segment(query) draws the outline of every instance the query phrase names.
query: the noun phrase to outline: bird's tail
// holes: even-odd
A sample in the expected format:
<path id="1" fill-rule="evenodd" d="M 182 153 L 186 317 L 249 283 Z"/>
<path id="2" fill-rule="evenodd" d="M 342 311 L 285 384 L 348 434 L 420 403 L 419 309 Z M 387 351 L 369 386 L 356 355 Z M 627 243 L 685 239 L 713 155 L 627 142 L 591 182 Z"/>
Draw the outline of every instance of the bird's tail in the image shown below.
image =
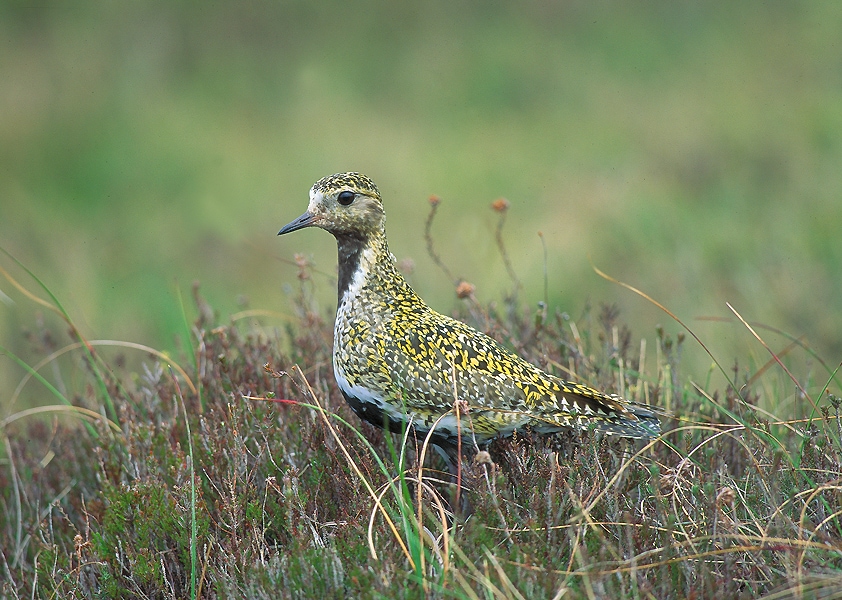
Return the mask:
<path id="1" fill-rule="evenodd" d="M 595 421 L 595 429 L 610 435 L 617 435 L 637 439 L 650 439 L 658 437 L 661 432 L 661 426 L 659 416 L 651 406 L 627 401 L 623 401 L 622 405 L 625 410 L 621 413 L 619 411 Z"/>

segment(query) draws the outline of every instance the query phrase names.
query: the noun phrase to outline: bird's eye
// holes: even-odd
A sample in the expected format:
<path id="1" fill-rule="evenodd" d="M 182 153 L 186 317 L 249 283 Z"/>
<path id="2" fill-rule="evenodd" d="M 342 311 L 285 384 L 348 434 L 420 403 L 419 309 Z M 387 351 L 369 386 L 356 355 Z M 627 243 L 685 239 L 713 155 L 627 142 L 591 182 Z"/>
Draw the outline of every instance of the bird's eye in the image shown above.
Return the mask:
<path id="1" fill-rule="evenodd" d="M 354 192 L 346 190 L 340 193 L 337 198 L 338 201 L 341 205 L 346 206 L 350 205 L 354 200 L 356 196 Z"/>

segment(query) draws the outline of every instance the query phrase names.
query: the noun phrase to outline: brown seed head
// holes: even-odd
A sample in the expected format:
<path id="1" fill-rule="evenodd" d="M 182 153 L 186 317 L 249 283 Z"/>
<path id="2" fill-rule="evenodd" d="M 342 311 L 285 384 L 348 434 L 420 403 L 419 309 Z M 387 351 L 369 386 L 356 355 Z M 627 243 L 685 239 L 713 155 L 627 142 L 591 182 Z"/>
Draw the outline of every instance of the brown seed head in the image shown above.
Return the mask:
<path id="1" fill-rule="evenodd" d="M 473 296 L 475 289 L 474 285 L 466 281 L 460 281 L 457 285 L 456 289 L 456 293 L 458 298 L 463 299 L 469 298 Z"/>
<path id="2" fill-rule="evenodd" d="M 735 499 L 735 491 L 730 487 L 724 487 L 718 492 L 716 500 L 716 505 L 721 508 L 726 505 L 732 505 Z"/>
<path id="3" fill-rule="evenodd" d="M 494 201 L 491 206 L 494 210 L 501 213 L 506 211 L 509 208 L 510 204 L 508 200 L 501 197 Z"/>

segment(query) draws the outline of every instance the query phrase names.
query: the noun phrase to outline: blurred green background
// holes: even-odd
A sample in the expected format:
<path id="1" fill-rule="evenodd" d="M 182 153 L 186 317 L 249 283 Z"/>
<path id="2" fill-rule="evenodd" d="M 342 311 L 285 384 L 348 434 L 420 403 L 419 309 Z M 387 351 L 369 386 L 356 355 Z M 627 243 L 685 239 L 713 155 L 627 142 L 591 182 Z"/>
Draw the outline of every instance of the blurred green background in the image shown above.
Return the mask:
<path id="1" fill-rule="evenodd" d="M 376 180 L 386 203 L 391 249 L 399 259 L 414 259 L 413 286 L 435 307 L 447 313 L 457 302 L 451 284 L 424 251 L 423 226 L 431 193 L 443 198 L 434 230 L 440 254 L 455 273 L 476 284 L 480 302 L 500 300 L 512 287 L 493 239 L 497 216 L 488 205 L 502 195 L 511 201 L 505 232 L 510 256 L 524 284 L 523 299 L 532 305 L 543 298 L 543 253 L 538 231 L 547 239 L 550 305 L 578 316 L 586 303 L 616 302 L 635 334 L 652 338 L 656 323 L 680 330 L 652 305 L 595 275 L 588 262 L 649 293 L 690 323 L 726 364 L 748 353 L 767 360 L 742 326 L 696 320 L 703 316 L 731 317 L 726 300 L 745 316 L 802 336 L 832 365 L 842 357 L 842 3 L 833 0 L 806 2 L 369 2 L 78 2 L 0 2 L 0 244 L 34 271 L 62 301 L 87 337 L 127 340 L 171 350 L 184 327 L 177 289 L 193 315 L 190 286 L 197 279 L 210 303 L 224 316 L 248 307 L 291 313 L 284 285 L 297 286 L 293 253 L 311 256 L 320 272 L 335 273 L 335 244 L 328 234 L 314 230 L 276 239 L 276 230 L 305 210 L 308 189 L 316 179 L 336 171 L 359 170 Z M 1 277 L 0 342 L 33 363 L 40 357 L 23 332 L 37 329 L 37 309 Z M 0 357 L 3 397 L 24 373 L 6 357 Z M 335 304 L 333 281 L 318 275 L 316 289 L 326 316 Z M 4 255 L 0 264 L 23 283 L 27 277 Z M 701 372 L 710 360 L 691 348 Z M 786 341 L 768 334 L 777 349 Z"/>

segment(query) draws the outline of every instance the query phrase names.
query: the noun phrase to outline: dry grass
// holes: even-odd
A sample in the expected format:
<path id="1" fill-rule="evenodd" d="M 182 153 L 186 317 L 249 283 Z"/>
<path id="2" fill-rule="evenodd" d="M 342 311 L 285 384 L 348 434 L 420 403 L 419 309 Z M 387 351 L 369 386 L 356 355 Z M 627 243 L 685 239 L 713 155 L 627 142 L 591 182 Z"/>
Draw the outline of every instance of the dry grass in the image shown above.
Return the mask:
<path id="1" fill-rule="evenodd" d="M 811 401 L 799 383 L 804 414 L 775 415 L 758 409 L 758 392 L 792 395 L 769 365 L 752 374 L 736 368 L 731 385 L 718 393 L 682 380 L 678 366 L 683 341 L 659 332 L 655 339 L 656 372 L 645 373 L 646 343 L 634 343 L 611 307 L 572 320 L 566 314 L 519 309 L 514 295 L 501 310 L 481 306 L 468 294 L 461 316 L 549 370 L 671 410 L 661 437 L 645 445 L 575 433 L 537 440 L 527 435 L 494 442 L 488 453 L 463 466 L 462 481 L 476 512 L 464 523 L 448 514 L 449 486 L 442 481 L 423 439 L 388 434 L 361 422 L 348 409 L 330 374 L 331 325 L 311 305 L 309 265 L 301 260 L 301 292 L 295 300 L 296 320 L 284 333 L 237 319 L 221 324 L 197 292 L 190 365 L 177 365 L 160 353 L 126 342 L 121 351 L 145 353 L 147 360 L 140 374 L 122 370 L 120 357 L 103 358 L 104 347 L 77 337 L 62 352 L 76 357 L 71 373 L 54 370 L 49 380 L 39 370 L 56 361 L 57 351 L 29 371 L 21 385 L 49 385 L 66 403 L 12 414 L 2 421 L 3 461 L 0 471 L 3 596 L 13 598 L 203 598 L 406 597 L 522 598 L 601 597 L 645 598 L 834 597 L 842 585 L 842 458 L 838 398 L 824 392 Z M 85 374 L 75 391 L 69 381 Z M 71 323 L 56 300 L 56 312 Z"/>

